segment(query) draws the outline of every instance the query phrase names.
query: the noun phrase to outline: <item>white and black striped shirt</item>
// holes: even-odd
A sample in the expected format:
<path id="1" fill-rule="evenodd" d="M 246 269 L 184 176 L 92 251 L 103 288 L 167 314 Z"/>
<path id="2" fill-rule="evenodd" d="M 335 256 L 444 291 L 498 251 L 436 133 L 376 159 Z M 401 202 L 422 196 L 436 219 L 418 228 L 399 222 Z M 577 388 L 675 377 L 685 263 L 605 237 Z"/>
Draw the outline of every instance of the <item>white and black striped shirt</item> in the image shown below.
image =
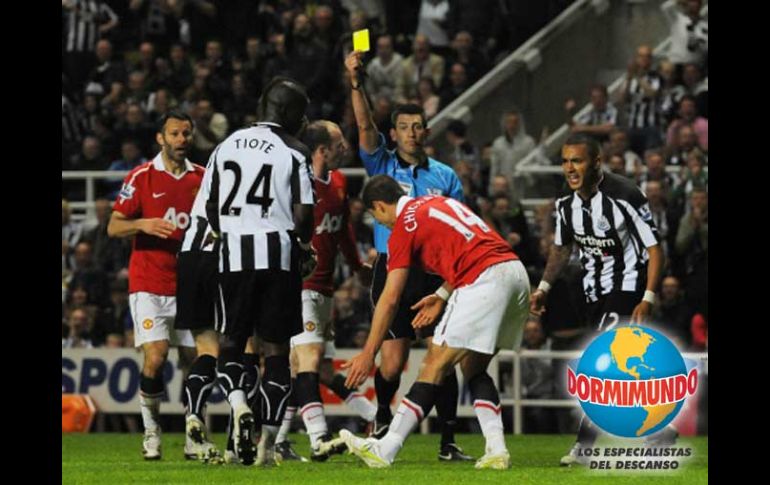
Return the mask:
<path id="1" fill-rule="evenodd" d="M 245 270 L 273 269 L 290 271 L 293 265 L 291 260 L 294 226 L 293 204 L 313 205 L 315 201 L 310 164 L 310 156 L 307 147 L 274 123 L 259 123 L 251 127 L 235 131 L 214 150 L 211 163 L 211 191 L 206 209 L 209 221 L 221 237 L 219 272 L 237 272 Z"/>
<path id="2" fill-rule="evenodd" d="M 210 236 L 212 229 L 207 219 L 206 204 L 210 195 L 213 171 L 211 169 L 215 155 L 212 153 L 208 163 L 198 191 L 195 197 L 190 213 L 190 224 L 185 233 L 180 252 L 191 251 L 200 251 L 211 252 L 220 247 Z"/>
<path id="3" fill-rule="evenodd" d="M 113 10 L 101 0 L 70 0 L 71 9 L 66 9 L 67 19 L 66 52 L 93 52 L 100 37 L 99 28 L 104 23 L 118 20 L 117 16 Z"/>
<path id="4" fill-rule="evenodd" d="M 654 72 L 649 72 L 642 77 L 650 86 L 654 91 L 653 96 L 648 96 L 643 90 L 639 79 L 635 78 L 630 80 L 627 88 L 630 98 L 628 102 L 628 128 L 637 128 L 656 127 L 660 126 L 659 111 L 659 95 L 662 85 L 662 81 L 658 74 Z"/>
<path id="5" fill-rule="evenodd" d="M 583 270 L 583 286 L 587 302 L 595 302 L 601 296 L 614 291 L 639 292 L 644 290 L 646 285 L 648 254 L 646 248 L 658 244 L 658 234 L 645 196 L 632 181 L 610 173 L 604 173 L 596 194 L 590 200 L 584 200 L 576 193 L 556 200 L 557 217 L 554 242 L 558 246 L 566 246 L 576 241 L 580 250 L 580 260 Z"/>
<path id="6" fill-rule="evenodd" d="M 598 111 L 594 108 L 583 114 L 575 117 L 575 122 L 582 125 L 601 126 L 601 125 L 610 124 L 616 125 L 618 112 L 612 103 L 608 103 L 603 111 Z"/>

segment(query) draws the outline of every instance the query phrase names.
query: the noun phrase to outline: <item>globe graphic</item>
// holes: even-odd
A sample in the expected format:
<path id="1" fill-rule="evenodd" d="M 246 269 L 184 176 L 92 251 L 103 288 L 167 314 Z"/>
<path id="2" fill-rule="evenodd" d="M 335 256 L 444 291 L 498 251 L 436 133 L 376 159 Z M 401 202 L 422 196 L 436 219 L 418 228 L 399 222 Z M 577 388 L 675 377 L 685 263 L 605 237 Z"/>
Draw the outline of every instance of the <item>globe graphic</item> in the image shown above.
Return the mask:
<path id="1" fill-rule="evenodd" d="M 576 373 L 601 379 L 624 380 L 643 380 L 669 377 L 687 373 L 685 362 L 677 348 L 665 335 L 649 328 L 637 326 L 621 326 L 603 333 L 590 344 L 579 361 Z M 674 419 L 684 404 L 683 400 L 675 403 L 644 407 L 630 407 L 608 406 L 581 401 L 582 408 L 591 421 L 607 432 L 622 437 L 642 437 L 659 431 Z"/>

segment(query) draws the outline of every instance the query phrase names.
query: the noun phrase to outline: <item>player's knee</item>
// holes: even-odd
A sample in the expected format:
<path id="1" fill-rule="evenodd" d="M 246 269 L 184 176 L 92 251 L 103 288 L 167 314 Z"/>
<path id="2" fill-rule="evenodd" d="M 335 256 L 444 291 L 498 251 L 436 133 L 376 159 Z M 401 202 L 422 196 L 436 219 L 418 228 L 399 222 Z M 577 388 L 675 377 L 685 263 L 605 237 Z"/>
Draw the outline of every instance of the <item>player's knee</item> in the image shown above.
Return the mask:
<path id="1" fill-rule="evenodd" d="M 290 383 L 291 375 L 290 377 L 290 372 L 288 355 L 282 356 L 271 356 L 265 358 L 265 370 L 263 378 L 263 382 L 269 382 L 271 381 L 282 385 Z"/>
<path id="2" fill-rule="evenodd" d="M 295 347 L 294 351 L 297 359 L 297 372 L 318 372 L 323 355 L 323 345 L 310 344 L 308 345 L 302 345 Z"/>
<path id="3" fill-rule="evenodd" d="M 198 356 L 203 355 L 209 355 L 216 358 L 218 356 L 219 346 L 218 336 L 215 331 L 207 330 L 203 332 L 195 335 L 195 342 L 197 354 Z"/>
<path id="4" fill-rule="evenodd" d="M 155 376 L 161 371 L 167 359 L 167 352 L 163 352 L 158 350 L 154 350 L 149 352 L 146 352 L 144 360 L 144 367 L 143 374 L 150 376 Z"/>

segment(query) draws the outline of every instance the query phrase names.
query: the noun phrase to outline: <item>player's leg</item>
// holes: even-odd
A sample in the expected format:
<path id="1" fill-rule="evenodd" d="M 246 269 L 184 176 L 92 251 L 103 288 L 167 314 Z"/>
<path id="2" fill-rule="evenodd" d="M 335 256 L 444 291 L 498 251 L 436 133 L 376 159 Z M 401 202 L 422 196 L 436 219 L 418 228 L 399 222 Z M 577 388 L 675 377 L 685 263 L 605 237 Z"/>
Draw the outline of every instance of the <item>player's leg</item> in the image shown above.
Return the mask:
<path id="1" fill-rule="evenodd" d="M 217 450 L 208 439 L 205 423 L 205 411 L 208 399 L 216 384 L 216 364 L 219 351 L 218 334 L 213 329 L 193 330 L 196 346 L 197 356 L 193 362 L 184 384 L 187 411 L 186 422 L 186 429 L 187 441 L 194 445 L 186 447 L 185 457 L 203 459 L 219 454 Z"/>
<path id="2" fill-rule="evenodd" d="M 220 326 L 219 349 L 219 356 L 217 360 L 217 379 L 233 411 L 232 432 L 236 457 L 242 464 L 249 465 L 254 462 L 256 451 L 254 432 L 254 414 L 249 406 L 244 385 L 246 371 L 243 362 L 243 354 L 247 339 L 253 334 L 255 318 L 258 314 L 258 305 L 253 295 L 258 294 L 259 288 L 256 284 L 255 270 L 220 274 L 220 287 L 222 306 L 222 322 Z"/>
<path id="3" fill-rule="evenodd" d="M 166 297 L 143 292 L 129 294 L 129 308 L 134 325 L 135 346 L 142 348 L 144 358 L 140 383 L 140 402 L 141 414 L 144 427 L 143 456 L 148 460 L 156 460 L 161 458 L 161 446 L 159 417 L 161 400 L 165 392 L 163 369 L 168 357 L 170 333 L 169 323 L 173 323 L 175 309 L 173 297 Z"/>
<path id="4" fill-rule="evenodd" d="M 436 410 L 437 418 L 441 432 L 440 448 L 438 458 L 442 461 L 471 461 L 474 459 L 465 453 L 455 441 L 455 429 L 457 421 L 457 405 L 459 397 L 459 385 L 456 371 L 453 367 L 447 371 L 447 374 L 437 389 Z M 432 341 L 432 335 L 425 339 L 429 347 Z"/>
<path id="5" fill-rule="evenodd" d="M 430 411 L 435 404 L 437 387 L 449 369 L 466 356 L 470 352 L 466 349 L 451 348 L 444 346 L 431 345 L 422 364 L 418 378 L 400 404 L 385 436 L 379 440 L 372 438 L 364 439 L 356 437 L 346 430 L 340 431 L 340 436 L 346 443 L 351 451 L 362 459 L 371 467 L 387 467 L 392 463 L 407 437 Z"/>
<path id="6" fill-rule="evenodd" d="M 380 363 L 375 374 L 375 390 L 377 398 L 377 411 L 374 425 L 372 431 L 372 437 L 381 438 L 387 433 L 389 424 L 393 418 L 391 403 L 400 386 L 402 372 L 408 359 L 411 337 L 393 338 L 383 341 L 380 351 Z"/>
<path id="7" fill-rule="evenodd" d="M 473 352 L 460 363 L 464 378 L 468 384 L 475 413 L 479 422 L 485 441 L 485 454 L 476 464 L 476 468 L 508 468 L 510 464 L 510 456 L 506 448 L 504 438 L 504 428 L 501 415 L 501 409 L 499 393 L 487 369 L 492 356 Z"/>
<path id="8" fill-rule="evenodd" d="M 276 452 L 285 460 L 306 462 L 310 460 L 299 455 L 292 447 L 292 443 L 288 438 L 292 423 L 298 408 L 296 397 L 296 370 L 298 366 L 296 353 L 293 346 L 290 351 L 291 382 L 292 390 L 288 398 L 286 407 L 278 433 L 276 437 Z"/>
<path id="9" fill-rule="evenodd" d="M 261 428 L 261 396 L 259 392 L 260 366 L 260 360 L 258 351 L 259 347 L 259 343 L 253 335 L 247 339 L 244 351 L 243 358 L 245 378 L 244 381 L 244 389 L 249 407 L 251 409 L 254 420 L 255 428 L 255 438 Z M 235 452 L 234 425 L 234 415 L 231 409 L 226 433 L 227 437 L 226 449 L 223 460 L 227 463 L 233 463 L 237 461 Z"/>
<path id="10" fill-rule="evenodd" d="M 289 356 L 289 342 L 292 337 L 302 332 L 302 310 L 301 289 L 302 281 L 299 273 L 292 271 L 265 270 L 258 272 L 259 282 L 257 295 L 260 301 L 256 332 L 261 339 L 265 361 L 264 375 L 260 387 L 262 398 L 262 434 L 258 449 L 257 464 L 262 465 L 275 465 L 275 440 L 282 421 L 289 396 L 292 390 Z"/>
<path id="11" fill-rule="evenodd" d="M 348 407 L 368 423 L 372 423 L 375 419 L 377 411 L 377 406 L 370 401 L 366 396 L 357 389 L 349 389 L 344 385 L 345 381 L 345 376 L 339 373 L 335 373 L 332 358 L 330 355 L 330 347 L 334 349 L 334 342 L 326 341 L 326 351 L 321 366 L 319 374 L 321 383 L 325 385 L 344 401 Z"/>

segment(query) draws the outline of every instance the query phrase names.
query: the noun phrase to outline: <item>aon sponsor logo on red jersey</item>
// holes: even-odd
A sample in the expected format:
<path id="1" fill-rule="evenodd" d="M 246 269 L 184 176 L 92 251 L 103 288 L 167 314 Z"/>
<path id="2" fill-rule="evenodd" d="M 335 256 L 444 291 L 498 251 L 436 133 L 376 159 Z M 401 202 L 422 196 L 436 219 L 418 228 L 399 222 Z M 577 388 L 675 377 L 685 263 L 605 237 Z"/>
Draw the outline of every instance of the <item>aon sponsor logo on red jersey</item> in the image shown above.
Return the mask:
<path id="1" fill-rule="evenodd" d="M 325 232 L 332 233 L 338 232 L 341 228 L 342 224 L 342 215 L 330 215 L 329 213 L 325 213 L 323 218 L 320 224 L 317 225 L 315 230 L 316 234 L 321 234 Z"/>
<path id="2" fill-rule="evenodd" d="M 190 214 L 180 211 L 178 213 L 174 207 L 169 207 L 164 216 L 163 215 L 163 219 L 168 221 L 175 225 L 176 228 L 180 229 L 185 230 L 189 227 L 190 223 Z"/>

